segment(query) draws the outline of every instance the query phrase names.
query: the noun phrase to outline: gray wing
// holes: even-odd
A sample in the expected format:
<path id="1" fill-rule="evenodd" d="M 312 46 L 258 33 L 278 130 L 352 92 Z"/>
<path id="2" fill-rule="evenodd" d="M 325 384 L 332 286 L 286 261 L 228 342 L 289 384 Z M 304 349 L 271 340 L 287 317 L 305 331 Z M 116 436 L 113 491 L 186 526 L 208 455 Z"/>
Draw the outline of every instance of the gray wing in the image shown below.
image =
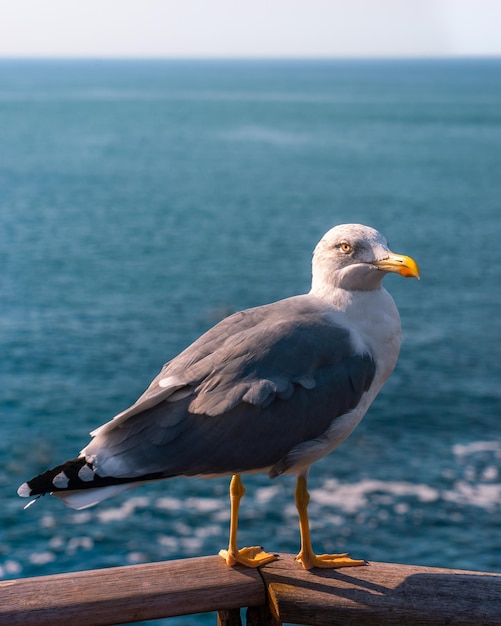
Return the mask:
<path id="1" fill-rule="evenodd" d="M 236 314 L 220 322 L 164 367 L 141 398 L 129 409 L 93 433 L 95 437 L 83 452 L 92 459 L 97 472 L 102 475 L 137 477 L 150 474 L 160 474 L 164 476 L 225 474 L 273 468 L 272 473 L 281 473 L 287 469 L 287 456 L 295 446 L 323 437 L 335 418 L 353 409 L 374 378 L 375 364 L 370 355 L 357 353 L 348 330 L 333 310 L 312 296 L 298 296 Z"/>

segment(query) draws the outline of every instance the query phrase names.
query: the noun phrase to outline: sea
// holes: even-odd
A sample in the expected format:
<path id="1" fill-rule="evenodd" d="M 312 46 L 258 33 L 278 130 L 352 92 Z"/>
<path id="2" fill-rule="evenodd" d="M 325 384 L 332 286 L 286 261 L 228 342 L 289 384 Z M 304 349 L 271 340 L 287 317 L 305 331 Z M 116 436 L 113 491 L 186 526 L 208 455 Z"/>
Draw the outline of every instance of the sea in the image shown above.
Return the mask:
<path id="1" fill-rule="evenodd" d="M 361 222 L 382 231 L 394 251 L 412 256 L 422 269 L 420 282 L 391 275 L 384 279 L 402 314 L 403 343 L 397 368 L 357 429 L 337 450 L 313 466 L 310 476 L 312 537 L 318 551 L 349 551 L 356 559 L 501 572 L 501 59 L 406 60 L 3 60 L 0 64 L 0 574 L 1 580 L 214 554 L 227 544 L 229 518 L 228 479 L 175 479 L 140 487 L 85 511 L 72 511 L 48 496 L 26 510 L 16 491 L 21 482 L 77 454 L 89 439 L 88 433 L 134 402 L 165 363 L 216 322 L 232 312 L 310 290 L 311 252 L 323 233 L 338 223 Z M 293 553 L 298 551 L 298 526 L 293 497 L 294 477 L 248 476 L 240 520 L 240 544 L 261 544 L 270 551 Z M 169 624 L 190 626 L 216 623 L 213 614 L 170 619 Z"/>

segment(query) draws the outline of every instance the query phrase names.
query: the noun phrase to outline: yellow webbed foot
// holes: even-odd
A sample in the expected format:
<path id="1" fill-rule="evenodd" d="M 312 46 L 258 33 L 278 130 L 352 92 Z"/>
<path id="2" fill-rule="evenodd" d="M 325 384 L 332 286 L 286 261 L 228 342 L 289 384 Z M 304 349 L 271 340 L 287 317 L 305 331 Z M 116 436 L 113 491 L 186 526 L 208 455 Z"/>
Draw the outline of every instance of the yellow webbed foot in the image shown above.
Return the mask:
<path id="1" fill-rule="evenodd" d="M 316 555 L 313 550 L 310 533 L 309 520 L 307 510 L 310 498 L 307 488 L 306 475 L 299 475 L 297 481 L 295 497 L 299 517 L 299 521 L 301 541 L 301 550 L 295 559 L 302 564 L 304 568 L 308 570 L 316 567 L 321 568 L 328 568 L 335 569 L 345 567 L 355 567 L 369 565 L 365 560 L 357 560 L 351 559 L 347 553 L 337 554 L 328 554 Z"/>
<path id="2" fill-rule="evenodd" d="M 347 553 L 337 554 L 326 554 L 318 555 L 302 551 L 297 555 L 296 560 L 302 564 L 304 568 L 308 570 L 314 568 L 329 568 L 334 569 L 346 567 L 355 567 L 368 565 L 368 562 L 364 560 L 357 560 L 350 558 Z"/>
<path id="3" fill-rule="evenodd" d="M 228 565 L 232 566 L 238 563 L 247 567 L 256 568 L 271 562 L 277 559 L 278 555 L 265 552 L 262 547 L 256 546 L 239 549 L 235 551 L 225 550 L 220 550 L 219 555 L 225 560 Z"/>

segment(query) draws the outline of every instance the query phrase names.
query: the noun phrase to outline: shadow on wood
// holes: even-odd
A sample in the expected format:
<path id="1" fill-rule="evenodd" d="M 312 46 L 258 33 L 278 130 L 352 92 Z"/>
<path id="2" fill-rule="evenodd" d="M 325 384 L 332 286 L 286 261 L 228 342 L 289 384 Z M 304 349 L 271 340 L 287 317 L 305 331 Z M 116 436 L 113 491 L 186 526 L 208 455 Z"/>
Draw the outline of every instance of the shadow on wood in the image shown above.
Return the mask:
<path id="1" fill-rule="evenodd" d="M 459 626 L 484 625 L 501 625 L 501 574 L 493 574 L 383 563 L 373 563 L 367 567 L 348 568 L 337 570 L 316 570 L 308 572 L 299 567 L 290 556 L 284 556 L 281 560 L 262 567 L 261 573 L 266 584 L 272 612 L 284 622 L 314 625 L 344 626 L 369 624 L 385 626 L 411 624 L 418 626 L 452 624 Z"/>

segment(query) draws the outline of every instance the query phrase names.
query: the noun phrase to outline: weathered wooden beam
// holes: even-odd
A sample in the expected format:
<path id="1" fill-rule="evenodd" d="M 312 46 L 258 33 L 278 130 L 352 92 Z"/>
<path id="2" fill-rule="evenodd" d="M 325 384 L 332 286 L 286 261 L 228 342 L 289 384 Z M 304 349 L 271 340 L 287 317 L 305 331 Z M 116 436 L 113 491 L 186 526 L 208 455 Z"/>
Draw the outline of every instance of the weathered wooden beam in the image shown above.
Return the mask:
<path id="1" fill-rule="evenodd" d="M 279 560 L 257 570 L 238 567 L 230 568 L 217 556 L 89 571 L 0 582 L 0 625 L 19 626 L 100 626 L 218 610 L 220 626 L 240 625 L 240 607 L 250 607 L 247 613 L 247 626 L 277 626 L 280 622 L 316 626 L 356 625 L 387 626 L 472 626 L 501 626 L 501 574 L 378 563 L 369 566 L 337 570 L 305 570 L 289 555 L 281 555 Z"/>
<path id="2" fill-rule="evenodd" d="M 189 614 L 260 605 L 266 603 L 265 588 L 257 570 L 240 567 L 229 568 L 219 556 L 153 563 L 0 582 L 0 624 L 12 626 L 69 626 L 101 626 Z"/>
<path id="3" fill-rule="evenodd" d="M 442 626 L 446 624 L 457 626 L 501 625 L 501 574 L 379 563 L 372 563 L 367 567 L 346 568 L 338 570 L 316 570 L 306 571 L 288 555 L 281 555 L 280 560 L 267 565 L 260 570 L 267 587 L 271 611 L 283 622 L 316 626 L 364 626 Z"/>

